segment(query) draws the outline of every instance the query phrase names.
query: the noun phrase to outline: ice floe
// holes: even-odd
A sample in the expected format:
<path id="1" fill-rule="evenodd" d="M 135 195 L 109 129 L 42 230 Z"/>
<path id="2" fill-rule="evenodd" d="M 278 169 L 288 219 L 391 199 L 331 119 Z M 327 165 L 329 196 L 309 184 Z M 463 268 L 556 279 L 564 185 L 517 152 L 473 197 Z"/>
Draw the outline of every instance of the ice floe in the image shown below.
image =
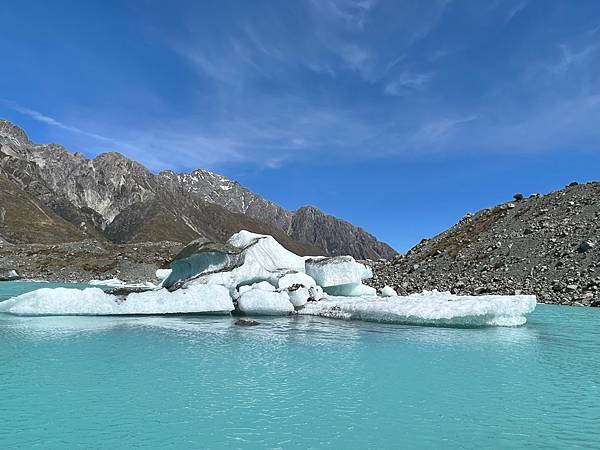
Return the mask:
<path id="1" fill-rule="evenodd" d="M 447 326 L 517 326 L 526 323 L 526 315 L 532 312 L 536 305 L 535 296 L 500 296 L 496 295 L 476 296 L 458 296 L 448 293 L 434 291 L 402 297 L 368 297 L 364 298 L 342 297 L 329 297 L 318 302 L 310 302 L 298 313 L 347 320 L 361 320 L 389 323 Z"/>
<path id="2" fill-rule="evenodd" d="M 126 299 L 106 293 L 98 288 L 89 288 L 81 290 L 68 288 L 46 288 L 37 290 L 0 302 L 0 312 L 22 315 L 117 315 L 199 313 L 230 313 L 234 308 L 228 289 L 221 286 L 196 285 L 170 293 L 165 289 L 129 294 Z"/>

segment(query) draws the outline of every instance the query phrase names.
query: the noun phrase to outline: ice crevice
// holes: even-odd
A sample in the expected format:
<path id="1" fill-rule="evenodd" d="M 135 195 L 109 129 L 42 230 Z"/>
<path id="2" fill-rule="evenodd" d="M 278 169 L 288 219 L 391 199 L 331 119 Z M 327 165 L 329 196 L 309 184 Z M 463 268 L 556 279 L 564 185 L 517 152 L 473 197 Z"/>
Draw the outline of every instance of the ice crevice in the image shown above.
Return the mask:
<path id="1" fill-rule="evenodd" d="M 242 230 L 234 235 L 224 244 L 202 240 L 194 241 L 184 248 L 171 264 L 171 269 L 163 269 L 156 273 L 162 281 L 159 285 L 145 292 L 133 292 L 126 295 L 112 295 L 95 286 L 83 290 L 63 288 L 35 290 L 0 303 L 0 313 L 23 315 L 114 315 L 157 314 L 216 314 L 281 315 L 300 314 L 347 320 L 361 320 L 389 323 L 442 326 L 516 326 L 525 324 L 527 315 L 536 308 L 535 296 L 522 295 L 508 296 L 495 295 L 475 296 L 458 296 L 445 292 L 434 291 L 399 297 L 392 287 L 386 286 L 377 294 L 376 290 L 362 282 L 372 277 L 371 269 L 350 256 L 328 257 L 301 257 L 287 250 L 272 237 Z M 111 280 L 115 286 L 118 280 Z"/>

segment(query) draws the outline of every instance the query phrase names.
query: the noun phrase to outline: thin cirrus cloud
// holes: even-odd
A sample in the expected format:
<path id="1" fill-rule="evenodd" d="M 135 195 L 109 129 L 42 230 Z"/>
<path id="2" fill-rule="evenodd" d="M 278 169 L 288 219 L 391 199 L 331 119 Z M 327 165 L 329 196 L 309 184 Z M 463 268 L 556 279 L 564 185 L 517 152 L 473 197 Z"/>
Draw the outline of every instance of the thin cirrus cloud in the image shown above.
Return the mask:
<path id="1" fill-rule="evenodd" d="M 32 119 L 50 126 L 55 127 L 68 132 L 73 133 L 121 147 L 129 148 L 130 145 L 121 141 L 117 140 L 113 138 L 84 130 L 78 127 L 66 124 L 54 118 L 32 109 L 23 106 L 11 100 L 5 99 L 0 99 L 0 102 L 7 108 L 17 112 Z"/>
<path id="2" fill-rule="evenodd" d="M 149 96 L 160 99 L 159 106 L 146 107 L 143 98 L 127 98 L 127 108 L 114 94 L 110 112 L 105 104 L 96 106 L 94 114 L 79 114 L 77 100 L 65 97 L 64 118 L 40 113 L 57 109 L 14 96 L 19 103 L 3 102 L 3 106 L 63 132 L 67 145 L 71 134 L 88 140 L 90 147 L 122 151 L 157 170 L 165 168 L 190 169 L 198 167 L 216 168 L 239 164 L 276 168 L 301 160 L 319 163 L 325 155 L 337 155 L 345 161 L 378 158 L 426 157 L 433 151 L 450 157 L 474 149 L 487 152 L 542 151 L 570 142 L 598 143 L 598 134 L 591 125 L 600 118 L 600 84 L 594 75 L 599 69 L 598 23 L 589 25 L 586 32 L 551 33 L 546 22 L 555 16 L 524 0 L 466 4 L 444 0 L 433 2 L 369 0 L 308 0 L 301 2 L 244 4 L 225 12 L 191 4 L 152 12 L 152 8 L 140 10 L 144 26 L 137 34 L 151 37 L 142 44 L 152 48 L 153 62 L 166 60 L 176 81 L 151 80 L 154 69 L 133 54 L 127 62 L 153 82 L 144 85 Z M 490 35 L 506 36 L 506 46 L 492 40 Z M 544 120 L 552 120 L 553 127 L 544 126 Z M 518 27 L 528 20 L 525 32 Z M 118 77 L 121 72 L 113 70 L 110 75 Z M 167 16 L 169 27 L 160 21 Z M 132 89 L 122 95 L 136 95 Z M 89 91 L 103 87 L 93 84 Z M 131 105 L 138 105 L 133 115 Z"/>
<path id="3" fill-rule="evenodd" d="M 384 92 L 389 95 L 400 96 L 408 95 L 413 91 L 422 89 L 427 82 L 433 77 L 433 73 L 416 73 L 404 72 L 396 79 L 385 85 Z"/>

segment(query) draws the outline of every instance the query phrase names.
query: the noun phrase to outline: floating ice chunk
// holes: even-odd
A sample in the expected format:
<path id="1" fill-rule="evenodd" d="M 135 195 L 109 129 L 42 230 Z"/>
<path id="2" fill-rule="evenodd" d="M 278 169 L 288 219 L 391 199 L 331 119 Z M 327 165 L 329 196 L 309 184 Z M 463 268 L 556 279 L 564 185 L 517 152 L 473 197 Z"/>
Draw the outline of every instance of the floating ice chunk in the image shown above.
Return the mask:
<path id="1" fill-rule="evenodd" d="M 355 261 L 351 256 L 339 256 L 337 257 L 327 257 L 308 259 L 305 263 L 305 272 L 315 280 L 317 284 L 323 287 L 360 283 L 361 281 L 372 277 L 372 272 L 371 268 Z"/>
<path id="2" fill-rule="evenodd" d="M 310 299 L 314 301 L 316 301 L 320 300 L 326 296 L 323 290 L 324 289 L 319 286 L 313 286 L 308 289 L 309 291 Z"/>
<path id="3" fill-rule="evenodd" d="M 307 288 L 312 287 L 317 285 L 314 279 L 306 274 L 301 272 L 296 273 L 288 273 L 281 277 L 278 281 L 278 285 L 279 289 L 287 289 L 295 285 L 299 285 Z"/>
<path id="4" fill-rule="evenodd" d="M 166 279 L 171 275 L 172 271 L 172 269 L 158 269 L 155 274 L 156 278 L 161 281 Z"/>
<path id="5" fill-rule="evenodd" d="M 361 298 L 345 297 L 329 297 L 318 302 L 309 302 L 297 313 L 340 319 L 406 324 L 444 326 L 516 326 L 526 324 L 526 315 L 532 312 L 536 305 L 535 296 L 499 296 L 495 295 L 479 296 L 459 296 L 434 291 L 402 297 L 365 297 Z"/>
<path id="6" fill-rule="evenodd" d="M 287 292 L 270 292 L 257 289 L 252 289 L 240 295 L 238 302 L 238 309 L 242 312 L 248 315 L 287 315 L 294 311 L 294 307 L 290 301 Z"/>
<path id="7" fill-rule="evenodd" d="M 0 303 L 0 312 L 22 315 L 117 315 L 150 314 L 205 313 L 228 313 L 234 309 L 228 290 L 221 286 L 197 285 L 171 292 L 165 289 L 129 294 L 125 300 L 119 297 L 108 294 L 98 288 L 89 288 L 82 290 L 68 288 L 40 289 L 13 298 Z"/>
<path id="8" fill-rule="evenodd" d="M 386 285 L 385 287 L 381 289 L 380 294 L 383 297 L 387 297 L 398 296 L 397 292 L 391 287 Z"/>
<path id="9" fill-rule="evenodd" d="M 369 286 L 364 285 L 361 283 L 354 283 L 350 284 L 326 287 L 325 286 L 324 290 L 327 294 L 335 296 L 346 296 L 350 297 L 367 296 L 372 296 L 376 295 L 376 289 Z"/>
<path id="10" fill-rule="evenodd" d="M 12 281 L 17 280 L 21 278 L 18 274 L 16 270 L 12 269 L 4 269 L 0 268 L 0 281 Z M 0 243 L 2 243 L 2 239 L 0 236 Z"/>
<path id="11" fill-rule="evenodd" d="M 301 307 L 305 305 L 310 297 L 309 290 L 304 287 L 300 287 L 295 289 L 288 289 L 287 292 L 289 296 L 290 301 L 294 307 Z"/>

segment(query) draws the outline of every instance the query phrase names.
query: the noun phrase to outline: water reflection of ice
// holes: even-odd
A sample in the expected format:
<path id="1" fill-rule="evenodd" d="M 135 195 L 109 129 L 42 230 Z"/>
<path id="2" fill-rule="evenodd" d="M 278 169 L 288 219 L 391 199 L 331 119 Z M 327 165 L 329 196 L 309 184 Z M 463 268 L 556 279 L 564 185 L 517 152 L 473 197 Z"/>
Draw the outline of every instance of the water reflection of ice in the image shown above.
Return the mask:
<path id="1" fill-rule="evenodd" d="M 58 339 L 117 331 L 154 332 L 158 331 L 164 334 L 200 340 L 209 336 L 250 341 L 280 343 L 292 342 L 305 345 L 337 343 L 348 345 L 366 340 L 374 344 L 392 342 L 424 346 L 463 346 L 471 348 L 484 347 L 489 344 L 505 346 L 525 345 L 539 338 L 539 330 L 527 326 L 516 328 L 451 328 L 414 326 L 338 320 L 307 316 L 285 317 L 258 317 L 259 326 L 245 327 L 235 325 L 236 317 L 226 316 L 126 316 L 108 317 L 62 316 L 24 317 L 0 314 L 0 335 L 6 333 L 32 339 Z"/>

